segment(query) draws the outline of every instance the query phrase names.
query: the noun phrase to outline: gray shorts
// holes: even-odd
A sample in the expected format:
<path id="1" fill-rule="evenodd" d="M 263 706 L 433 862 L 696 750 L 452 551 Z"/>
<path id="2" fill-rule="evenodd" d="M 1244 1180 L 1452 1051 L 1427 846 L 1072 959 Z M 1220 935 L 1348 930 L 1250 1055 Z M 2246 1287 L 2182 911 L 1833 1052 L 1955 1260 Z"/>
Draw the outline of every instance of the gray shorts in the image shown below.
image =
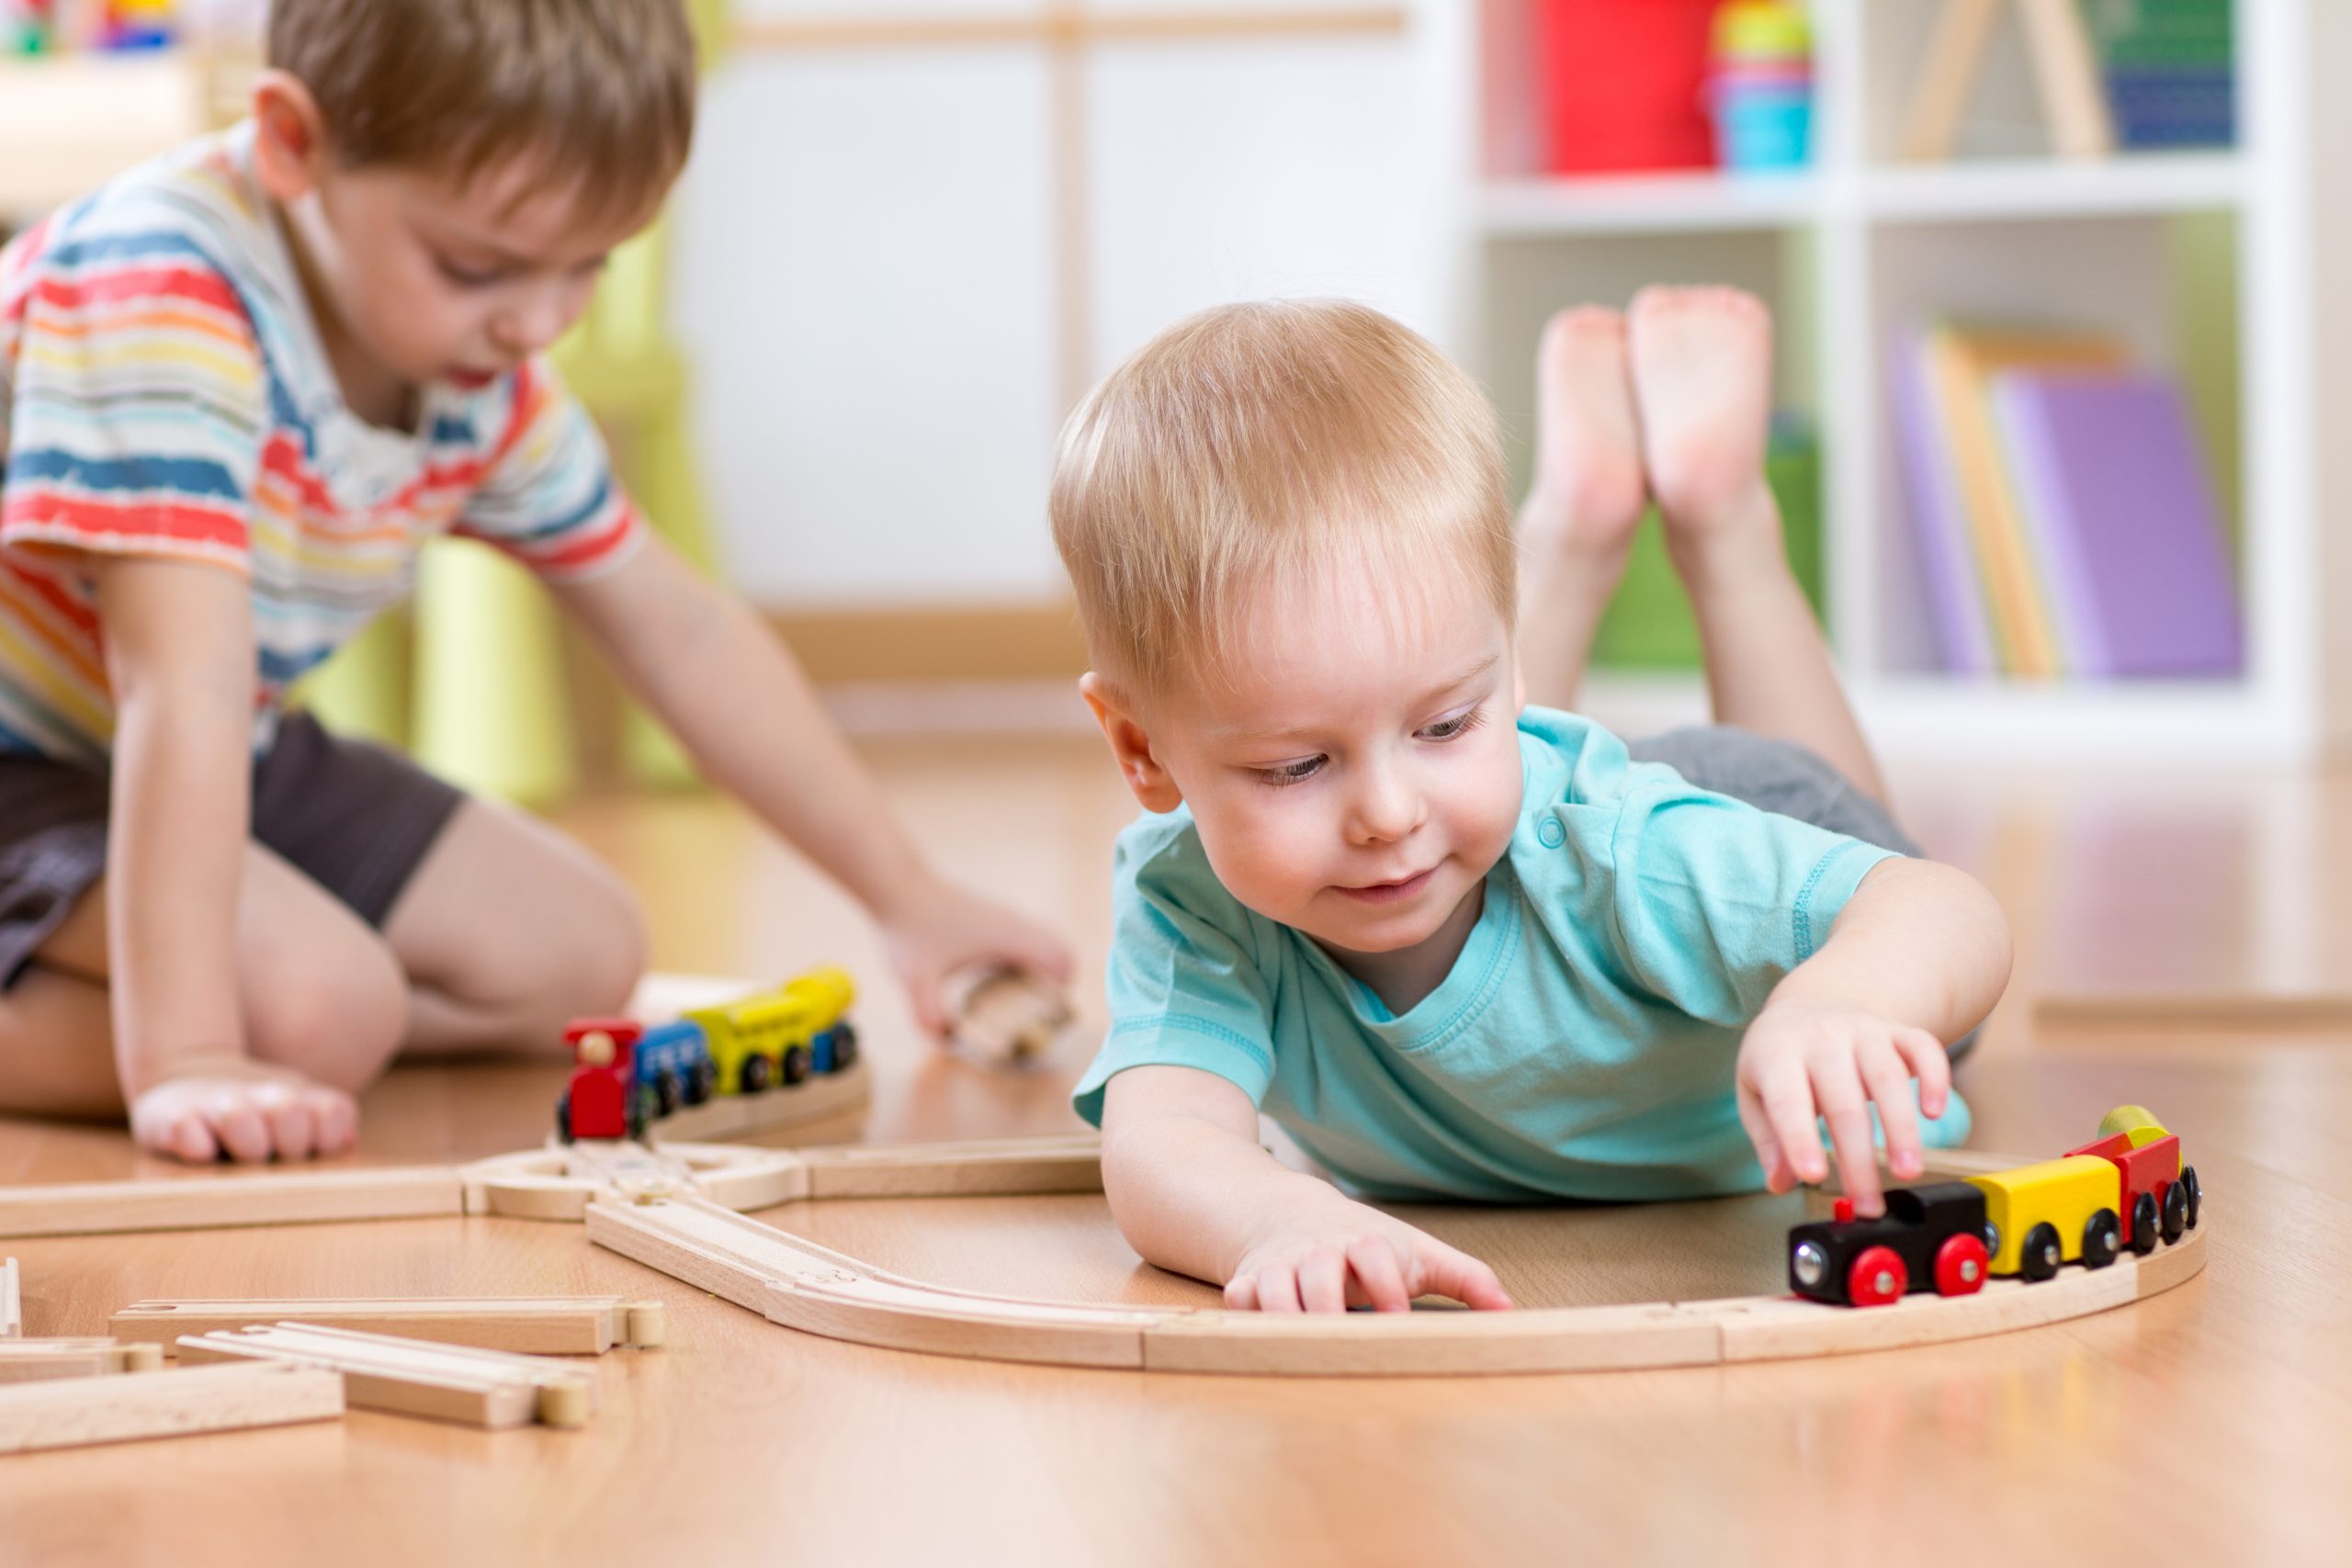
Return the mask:
<path id="1" fill-rule="evenodd" d="M 1684 728 L 1627 745 L 1634 760 L 1665 763 L 1697 786 L 1911 857 L 1922 853 L 1883 805 L 1859 789 L 1826 761 L 1804 747 L 1728 726 Z M 1956 1061 L 1975 1043 L 1976 1032 L 1972 1031 L 1949 1048 Z"/>
<path id="2" fill-rule="evenodd" d="M 379 927 L 464 796 L 459 791 L 385 748 L 334 737 L 304 712 L 284 714 L 272 749 L 254 761 L 251 835 L 372 925 Z M 15 983 L 33 955 L 107 870 L 110 773 L 39 757 L 0 755 L 0 990 Z"/>

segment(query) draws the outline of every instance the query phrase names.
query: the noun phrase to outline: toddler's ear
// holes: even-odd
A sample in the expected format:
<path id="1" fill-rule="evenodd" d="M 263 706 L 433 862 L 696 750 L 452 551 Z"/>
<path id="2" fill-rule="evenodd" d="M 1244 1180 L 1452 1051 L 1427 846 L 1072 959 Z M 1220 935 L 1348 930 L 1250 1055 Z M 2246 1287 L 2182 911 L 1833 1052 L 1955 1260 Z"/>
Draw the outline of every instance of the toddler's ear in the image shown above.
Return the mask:
<path id="1" fill-rule="evenodd" d="M 316 184 L 328 157 L 322 115 L 308 87 L 287 71 L 273 70 L 264 72 L 254 84 L 251 113 L 255 125 L 254 159 L 257 175 L 268 196 L 280 203 L 294 201 L 309 192 Z"/>
<path id="2" fill-rule="evenodd" d="M 1089 671 L 1080 679 L 1080 694 L 1101 726 L 1130 792 L 1147 810 L 1160 813 L 1170 812 L 1182 803 L 1182 795 L 1156 756 L 1149 738 L 1128 701 L 1098 672 Z"/>

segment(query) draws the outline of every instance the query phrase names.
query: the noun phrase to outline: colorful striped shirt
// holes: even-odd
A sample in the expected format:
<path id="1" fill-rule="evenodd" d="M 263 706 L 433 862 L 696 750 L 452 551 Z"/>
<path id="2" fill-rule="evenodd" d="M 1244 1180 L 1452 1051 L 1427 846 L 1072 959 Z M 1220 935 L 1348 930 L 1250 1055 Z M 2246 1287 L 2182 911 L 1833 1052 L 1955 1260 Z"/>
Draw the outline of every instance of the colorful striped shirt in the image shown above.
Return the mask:
<path id="1" fill-rule="evenodd" d="M 595 426 L 541 360 L 479 390 L 424 387 L 413 434 L 369 425 L 347 408 L 319 337 L 285 236 L 254 175 L 249 124 L 206 140 L 119 177 L 0 248 L 0 749 L 97 764 L 108 754 L 114 725 L 90 554 L 157 556 L 219 566 L 249 581 L 257 655 L 254 748 L 267 749 L 286 687 L 412 592 L 421 547 L 443 533 L 482 538 L 549 580 L 577 579 L 617 564 L 643 536 L 644 525 L 616 483 Z"/>

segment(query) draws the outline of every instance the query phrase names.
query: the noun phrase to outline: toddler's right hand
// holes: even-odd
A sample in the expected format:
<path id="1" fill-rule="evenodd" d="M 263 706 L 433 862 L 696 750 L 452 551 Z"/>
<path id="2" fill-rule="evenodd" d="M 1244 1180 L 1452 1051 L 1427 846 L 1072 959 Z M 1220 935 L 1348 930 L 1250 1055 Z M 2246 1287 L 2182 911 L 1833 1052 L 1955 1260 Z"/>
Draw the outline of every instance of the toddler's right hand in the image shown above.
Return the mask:
<path id="1" fill-rule="evenodd" d="M 191 1066 L 138 1093 L 130 1106 L 133 1139 L 142 1147 L 188 1161 L 209 1163 L 224 1156 L 243 1163 L 342 1154 L 356 1141 L 356 1107 L 352 1096 L 290 1071 L 237 1057 L 224 1057 Z"/>
<path id="2" fill-rule="evenodd" d="M 1425 1294 L 1445 1295 L 1477 1309 L 1502 1310 L 1512 1305 L 1491 1268 L 1417 1229 L 1367 1206 L 1342 1200 L 1334 1210 L 1284 1224 L 1250 1247 L 1226 1287 L 1226 1305 L 1236 1310 L 1334 1313 L 1364 1304 L 1385 1312 L 1407 1312 L 1415 1297 Z"/>

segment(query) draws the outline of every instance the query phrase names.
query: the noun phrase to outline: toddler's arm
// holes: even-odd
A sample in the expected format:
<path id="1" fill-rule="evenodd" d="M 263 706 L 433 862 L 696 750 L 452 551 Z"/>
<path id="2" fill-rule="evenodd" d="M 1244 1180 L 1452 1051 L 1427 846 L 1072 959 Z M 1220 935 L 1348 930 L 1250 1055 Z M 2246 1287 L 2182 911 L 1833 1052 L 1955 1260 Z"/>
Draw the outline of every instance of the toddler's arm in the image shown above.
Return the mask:
<path id="1" fill-rule="evenodd" d="M 1860 1213 L 1877 1214 L 1883 1206 L 1869 1113 L 1875 1101 L 1891 1170 L 1907 1180 L 1925 1168 L 1910 1085 L 1917 1077 L 1919 1110 L 1939 1117 L 1950 1089 L 1950 1066 L 1944 1047 L 1986 1016 L 2006 985 L 2012 955 L 2007 921 L 1989 891 L 1957 869 L 1925 861 L 1891 859 L 1871 869 L 1842 910 L 1823 947 L 1782 979 L 1747 1032 L 1736 1073 L 1739 1110 L 1772 1190 L 1825 1179 L 1826 1169 L 1816 1121 L 1826 1120 L 1841 1178 Z"/>
<path id="2" fill-rule="evenodd" d="M 1348 1199 L 1325 1180 L 1280 1166 L 1258 1143 L 1257 1110 L 1240 1089 L 1212 1073 L 1183 1066 L 1154 1066 L 1120 1071 L 1106 1085 L 1102 1177 L 1114 1218 L 1136 1252 L 1159 1267 L 1225 1285 L 1228 1306 L 1273 1312 L 1338 1312 L 1351 1304 L 1404 1312 L 1418 1294 L 1443 1294 L 1481 1308 L 1508 1308 L 1510 1300 L 1488 1267 L 1383 1213 Z"/>
<path id="3" fill-rule="evenodd" d="M 1070 963 L 1061 942 L 1026 919 L 940 880 L 922 860 L 881 804 L 879 793 L 820 705 L 793 656 L 743 603 L 702 580 L 657 537 L 613 570 L 557 590 L 640 699 L 664 718 L 708 777 L 741 799 L 861 900 L 880 922 L 923 1026 L 936 1033 L 945 1026 L 941 981 L 952 971 L 975 964 L 1009 964 L 1066 983 Z"/>
<path id="4" fill-rule="evenodd" d="M 247 584 L 219 569 L 143 557 L 94 562 L 106 638 L 107 672 L 117 709 L 106 886 L 108 980 L 117 1070 L 135 1137 L 142 1145 L 188 1159 L 297 1157 L 346 1147 L 356 1134 L 356 1111 L 348 1095 L 246 1059 L 236 947 L 240 890 L 248 834 L 254 657 Z"/>

